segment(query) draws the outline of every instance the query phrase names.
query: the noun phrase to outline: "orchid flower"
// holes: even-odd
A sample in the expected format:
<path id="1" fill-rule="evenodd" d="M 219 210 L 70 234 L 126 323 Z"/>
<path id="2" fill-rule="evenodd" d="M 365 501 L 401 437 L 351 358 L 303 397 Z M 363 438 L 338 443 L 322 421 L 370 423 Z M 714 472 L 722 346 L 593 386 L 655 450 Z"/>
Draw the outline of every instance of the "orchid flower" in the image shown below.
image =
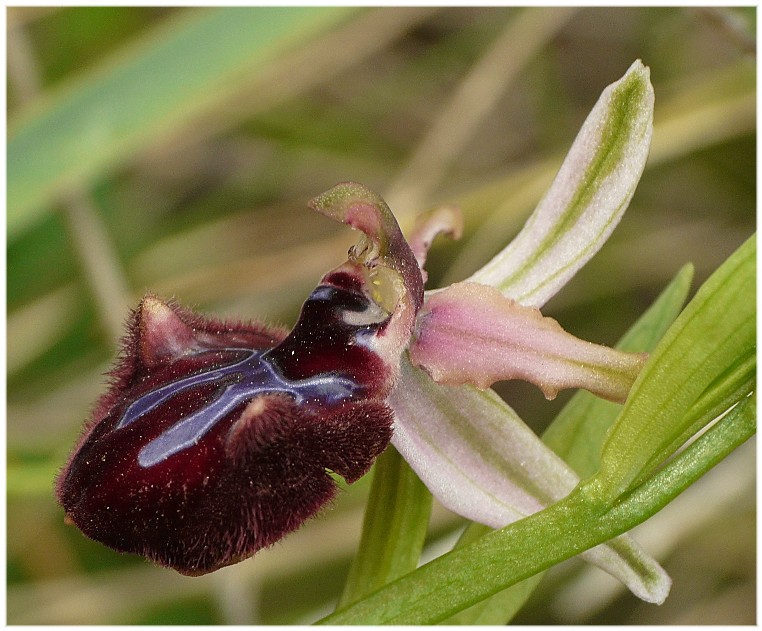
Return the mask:
<path id="1" fill-rule="evenodd" d="M 450 207 L 425 218 L 406 242 L 392 213 L 382 198 L 360 184 L 342 183 L 310 202 L 313 209 L 362 232 L 345 263 L 326 274 L 304 304 L 297 322 L 290 332 L 256 323 L 224 322 L 203 317 L 147 294 L 130 318 L 121 356 L 111 374 L 111 387 L 98 404 L 57 484 L 57 494 L 69 520 L 90 537 L 120 551 L 138 553 L 185 574 L 203 574 L 248 557 L 294 530 L 328 503 L 337 491 L 330 470 L 351 483 L 363 475 L 391 441 L 439 501 L 466 518 L 497 528 L 539 510 L 570 493 L 579 477 L 535 435 L 489 387 L 495 381 L 519 378 L 535 383 L 549 399 L 562 388 L 585 388 L 602 397 L 622 403 L 646 358 L 578 340 L 538 310 L 605 242 L 629 203 L 646 161 L 652 128 L 653 94 L 647 69 L 636 61 L 623 78 L 606 89 L 589 116 L 548 193 L 513 243 L 467 281 L 423 294 L 425 254 L 438 232 L 461 233 L 460 216 Z M 637 596 L 653 602 L 664 601 L 670 578 L 628 537 L 585 551 L 583 557 L 621 579 Z"/>

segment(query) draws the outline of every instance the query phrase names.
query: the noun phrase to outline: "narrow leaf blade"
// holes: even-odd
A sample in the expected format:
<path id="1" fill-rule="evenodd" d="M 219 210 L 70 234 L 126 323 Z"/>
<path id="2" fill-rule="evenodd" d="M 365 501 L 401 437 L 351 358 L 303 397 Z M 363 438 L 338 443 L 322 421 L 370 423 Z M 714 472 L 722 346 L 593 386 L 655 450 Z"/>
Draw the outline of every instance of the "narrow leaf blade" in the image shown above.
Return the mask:
<path id="1" fill-rule="evenodd" d="M 634 385 L 631 393 L 603 447 L 600 470 L 593 482 L 602 499 L 610 501 L 621 494 L 651 466 L 655 455 L 669 456 L 665 450 L 677 448 L 676 439 L 686 439 L 686 429 L 698 430 L 689 411 L 716 379 L 720 378 L 736 365 L 748 365 L 739 359 L 754 355 L 756 348 L 756 237 L 751 237 L 706 281 L 658 345 Z M 748 366 L 753 372 L 755 362 Z"/>
<path id="2" fill-rule="evenodd" d="M 100 175 L 157 137 L 169 133 L 239 90 L 242 81 L 249 80 L 276 56 L 336 23 L 353 9 L 340 7 L 228 7 L 195 9 L 173 24 L 162 26 L 143 40 L 76 80 L 66 89 L 49 96 L 20 120 L 11 122 L 8 146 L 8 237 L 13 238 L 35 222 L 61 189 Z"/>

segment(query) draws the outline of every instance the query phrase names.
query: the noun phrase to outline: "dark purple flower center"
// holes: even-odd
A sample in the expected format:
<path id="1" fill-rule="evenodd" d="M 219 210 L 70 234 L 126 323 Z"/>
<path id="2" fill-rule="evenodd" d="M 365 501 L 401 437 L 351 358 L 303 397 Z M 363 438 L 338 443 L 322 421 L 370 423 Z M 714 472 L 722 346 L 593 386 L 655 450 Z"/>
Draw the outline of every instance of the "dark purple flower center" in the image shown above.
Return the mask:
<path id="1" fill-rule="evenodd" d="M 228 347 L 191 353 L 188 357 L 203 359 L 209 362 L 207 366 L 191 375 L 173 380 L 147 392 L 130 403 L 123 412 L 114 429 L 122 429 L 179 395 L 195 387 L 217 385 L 217 390 L 206 404 L 184 415 L 142 447 L 138 455 L 140 467 L 147 468 L 162 462 L 171 456 L 197 444 L 215 425 L 240 406 L 261 395 L 280 393 L 289 396 L 297 404 L 336 405 L 341 402 L 362 396 L 368 388 L 346 374 L 336 370 L 321 370 L 309 375 L 294 377 L 285 376 L 284 369 L 293 368 L 298 359 L 287 349 L 294 346 L 304 349 L 318 342 L 322 347 L 345 348 L 363 344 L 362 338 L 371 333 L 373 325 L 349 326 L 341 322 L 341 314 L 354 311 L 363 312 L 369 309 L 370 302 L 359 292 L 321 284 L 314 290 L 305 305 L 305 310 L 300 319 L 301 326 L 279 346 L 266 350 L 236 347 Z M 322 339 L 321 327 L 330 322 L 344 333 L 329 340 Z M 241 359 L 225 364 L 230 353 L 239 354 Z M 308 315 L 318 319 L 317 328 Z"/>

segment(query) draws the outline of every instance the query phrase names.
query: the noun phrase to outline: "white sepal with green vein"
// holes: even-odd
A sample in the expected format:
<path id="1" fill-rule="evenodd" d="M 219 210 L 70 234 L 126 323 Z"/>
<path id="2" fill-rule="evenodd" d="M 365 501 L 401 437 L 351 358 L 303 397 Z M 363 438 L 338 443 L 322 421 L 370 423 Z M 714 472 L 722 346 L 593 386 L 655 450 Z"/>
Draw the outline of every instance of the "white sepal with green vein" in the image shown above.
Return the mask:
<path id="1" fill-rule="evenodd" d="M 553 183 L 518 236 L 486 265 L 467 280 L 473 282 L 495 286 L 507 296 L 524 305 L 539 307 L 546 303 L 602 246 L 621 218 L 633 195 L 646 163 L 652 134 L 654 97 L 648 70 L 638 59 L 622 78 L 606 88 L 583 125 Z"/>
<path id="2" fill-rule="evenodd" d="M 444 506 L 462 516 L 494 528 L 499 528 L 536 512 L 566 496 L 579 483 L 579 478 L 567 464 L 539 439 L 508 405 L 493 390 L 480 391 L 470 386 L 440 386 L 404 358 L 401 363 L 402 377 L 390 400 L 397 419 L 392 442 L 433 494 Z M 638 597 L 649 602 L 662 603 L 669 592 L 671 580 L 658 563 L 650 557 L 626 534 L 585 552 L 582 557 L 620 580 Z"/>

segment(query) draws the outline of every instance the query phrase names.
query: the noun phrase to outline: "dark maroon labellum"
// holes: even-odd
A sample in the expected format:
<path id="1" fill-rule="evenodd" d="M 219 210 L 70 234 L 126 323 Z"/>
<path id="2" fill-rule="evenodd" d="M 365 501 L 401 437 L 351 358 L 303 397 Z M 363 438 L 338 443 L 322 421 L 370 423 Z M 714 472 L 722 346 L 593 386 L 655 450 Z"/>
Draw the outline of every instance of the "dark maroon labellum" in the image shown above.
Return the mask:
<path id="1" fill-rule="evenodd" d="M 103 417 L 96 419 L 58 482 L 58 496 L 69 518 L 89 536 L 121 551 L 140 553 L 187 574 L 204 573 L 244 558 L 294 529 L 335 495 L 335 484 L 326 470 L 335 471 L 351 482 L 363 475 L 391 438 L 392 414 L 381 399 L 367 397 L 376 384 L 356 380 L 357 375 L 369 376 L 367 366 L 382 374 L 384 368 L 360 342 L 375 326 L 339 326 L 345 342 L 327 348 L 327 365 L 335 364 L 336 355 L 357 362 L 358 371 L 312 370 L 290 359 L 284 348 L 300 346 L 299 338 L 253 325 L 231 326 L 200 318 L 148 296 L 133 316 L 123 360 L 115 372 L 115 384 L 99 408 L 107 408 Z M 359 296 L 341 296 L 335 288 L 320 286 L 305 305 L 304 312 L 342 311 L 339 300 L 352 300 L 361 308 Z M 320 335 L 304 345 L 316 360 L 310 368 L 319 368 Z M 151 339 L 163 341 L 163 348 L 145 349 Z M 310 326 L 303 316 L 295 332 Z"/>
<path id="2" fill-rule="evenodd" d="M 141 554 L 185 574 L 204 574 L 247 557 L 298 527 L 335 496 L 336 485 L 329 472 L 335 472 L 351 483 L 364 474 L 391 439 L 393 415 L 385 401 L 396 379 L 400 354 L 407 343 L 415 315 L 422 301 L 422 281 L 414 258 L 384 201 L 360 185 L 346 184 L 317 199 L 316 209 L 366 232 L 364 244 L 342 266 L 327 274 L 305 303 L 297 323 L 290 333 L 256 324 L 226 323 L 204 318 L 148 295 L 131 317 L 120 360 L 112 372 L 112 385 L 97 405 L 80 442 L 57 481 L 57 496 L 69 519 L 88 536 L 119 551 Z"/>

